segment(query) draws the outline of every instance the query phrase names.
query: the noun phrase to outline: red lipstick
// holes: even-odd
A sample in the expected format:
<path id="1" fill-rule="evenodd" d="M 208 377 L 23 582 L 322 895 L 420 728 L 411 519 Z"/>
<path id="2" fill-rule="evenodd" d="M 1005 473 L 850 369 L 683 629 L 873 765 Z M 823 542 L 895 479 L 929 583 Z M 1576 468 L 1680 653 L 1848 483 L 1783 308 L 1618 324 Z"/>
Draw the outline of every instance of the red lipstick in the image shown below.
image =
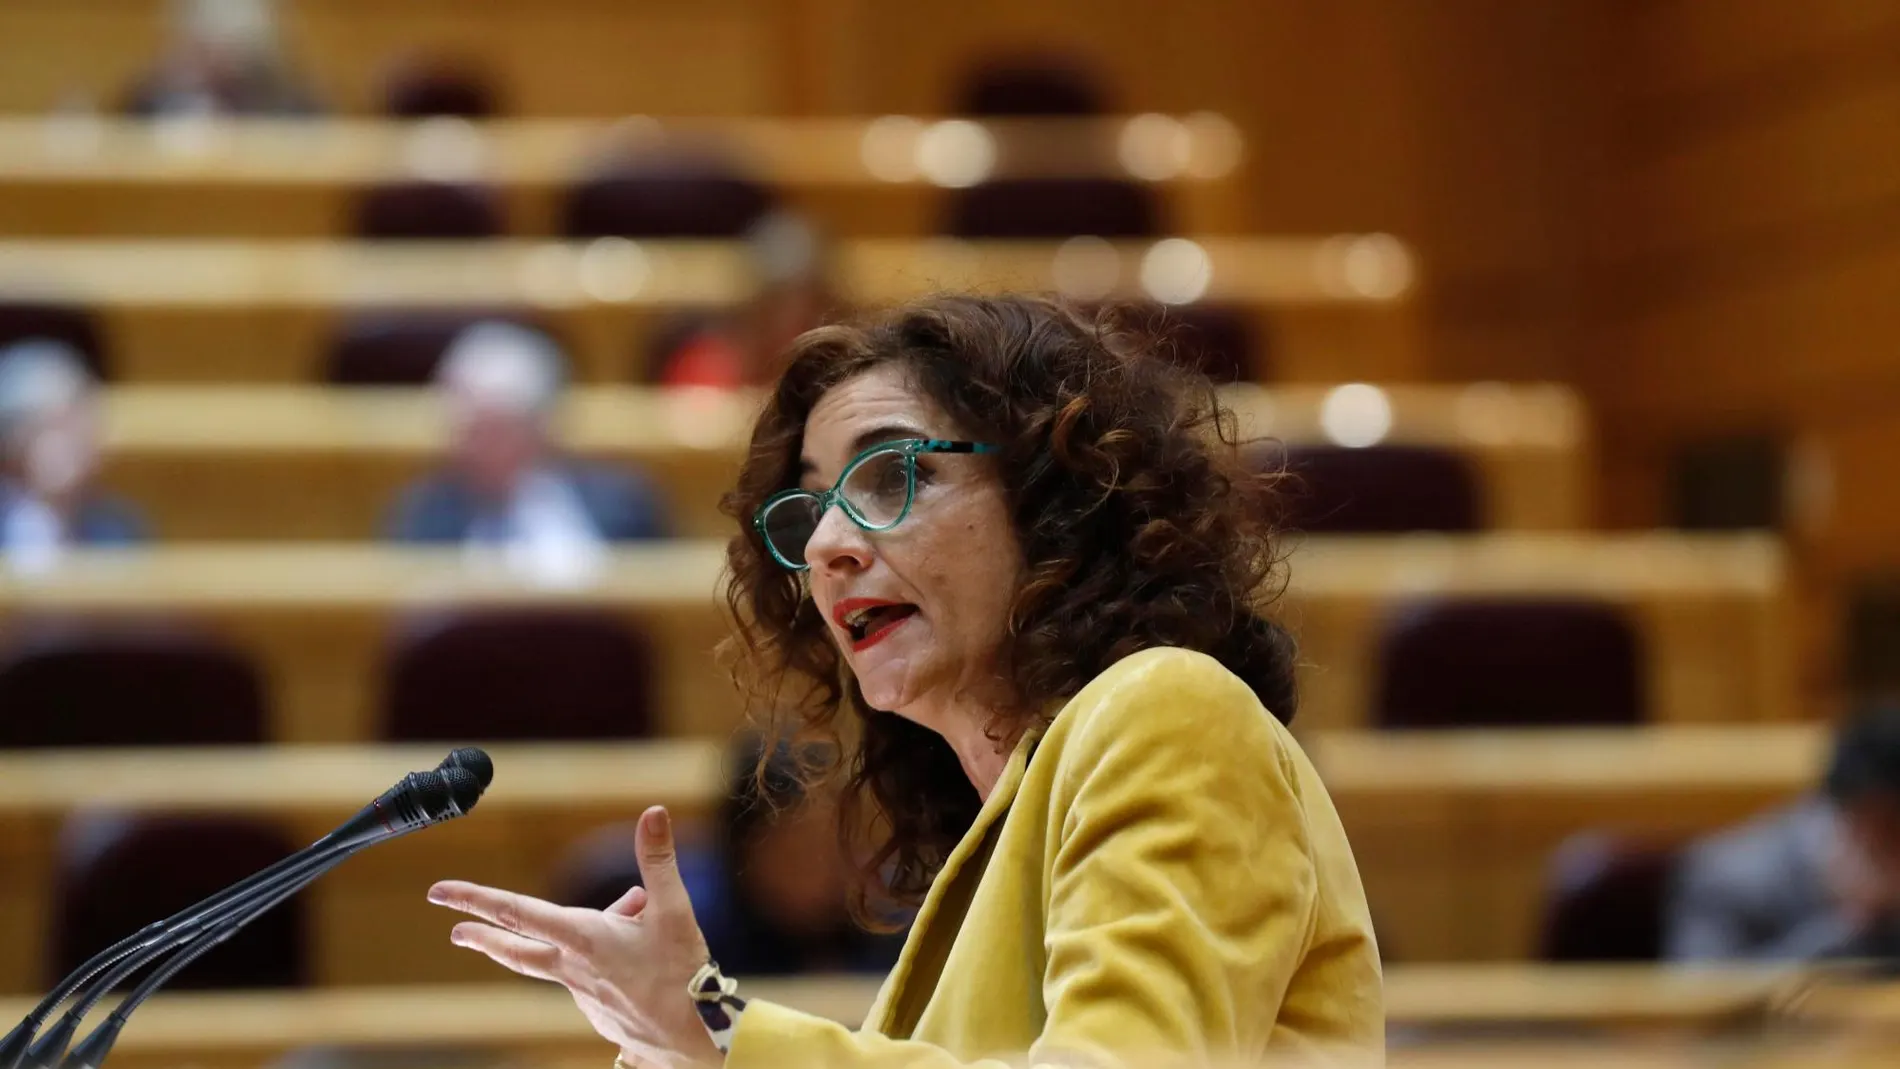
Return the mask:
<path id="1" fill-rule="evenodd" d="M 831 615 L 834 623 L 849 639 L 854 653 L 866 650 L 881 641 L 915 613 L 915 606 L 906 603 L 882 599 L 864 598 L 846 598 L 834 605 Z M 896 612 L 879 612 L 867 617 L 855 626 L 849 622 L 853 616 L 869 610 L 878 610 L 887 608 L 903 610 Z"/>

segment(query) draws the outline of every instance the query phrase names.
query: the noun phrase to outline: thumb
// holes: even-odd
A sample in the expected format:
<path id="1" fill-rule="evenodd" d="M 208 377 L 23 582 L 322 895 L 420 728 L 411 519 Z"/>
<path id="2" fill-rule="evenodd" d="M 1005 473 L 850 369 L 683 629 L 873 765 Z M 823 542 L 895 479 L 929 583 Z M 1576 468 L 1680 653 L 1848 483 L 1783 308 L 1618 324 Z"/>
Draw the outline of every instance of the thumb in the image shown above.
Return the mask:
<path id="1" fill-rule="evenodd" d="M 636 830 L 636 847 L 648 906 L 657 912 L 691 911 L 690 900 L 679 872 L 674 834 L 669 814 L 664 807 L 654 806 L 643 813 Z"/>
<path id="2" fill-rule="evenodd" d="M 636 884 L 621 896 L 604 911 L 608 913 L 626 917 L 637 917 L 643 910 L 648 900 L 647 892 L 643 886 Z"/>

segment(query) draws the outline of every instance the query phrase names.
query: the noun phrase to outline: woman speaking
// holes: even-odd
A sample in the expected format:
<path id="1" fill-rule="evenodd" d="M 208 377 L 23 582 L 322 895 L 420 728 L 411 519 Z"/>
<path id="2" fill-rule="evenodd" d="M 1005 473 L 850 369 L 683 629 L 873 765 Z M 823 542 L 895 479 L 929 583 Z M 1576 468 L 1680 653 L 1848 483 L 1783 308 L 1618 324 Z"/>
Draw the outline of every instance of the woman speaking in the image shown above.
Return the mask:
<path id="1" fill-rule="evenodd" d="M 519 973 L 563 984 L 627 1066 L 948 1068 L 985 1059 L 1120 1065 L 1148 1060 L 1251 1061 L 1273 1056 L 1379 1059 L 1383 1032 L 1381 973 L 1359 877 L 1339 820 L 1316 773 L 1285 727 L 1295 707 L 1291 641 L 1258 612 L 1277 582 L 1268 482 L 1241 466 L 1232 427 L 1205 380 L 1176 369 L 1139 335 L 1050 301 L 946 296 L 801 336 L 757 423 L 728 511 L 741 521 L 729 551 L 728 599 L 741 626 L 733 647 L 757 709 L 775 732 L 845 740 L 842 829 L 866 859 L 862 914 L 897 904 L 916 908 L 903 952 L 859 1031 L 757 999 L 710 961 L 676 868 L 669 815 L 650 808 L 637 828 L 644 882 L 604 912 L 568 908 L 453 880 L 431 888 L 431 901 L 472 914 L 450 937 Z"/>

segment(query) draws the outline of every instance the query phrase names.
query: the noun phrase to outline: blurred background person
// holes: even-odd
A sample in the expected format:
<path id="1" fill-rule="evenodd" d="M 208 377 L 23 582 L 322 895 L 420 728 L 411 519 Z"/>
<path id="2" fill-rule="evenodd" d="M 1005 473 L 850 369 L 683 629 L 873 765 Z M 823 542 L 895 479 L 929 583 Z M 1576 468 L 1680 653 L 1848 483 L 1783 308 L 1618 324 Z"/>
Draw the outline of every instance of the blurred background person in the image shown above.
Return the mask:
<path id="1" fill-rule="evenodd" d="M 822 235 L 806 220 L 786 212 L 766 216 L 747 235 L 746 245 L 754 288 L 747 302 L 725 315 L 687 314 L 661 335 L 653 358 L 657 381 L 664 386 L 728 389 L 765 385 L 775 378 L 781 356 L 795 338 L 845 310 L 828 280 L 830 265 Z"/>
<path id="2" fill-rule="evenodd" d="M 319 108 L 285 59 L 279 44 L 275 0 L 178 0 L 173 6 L 173 42 L 155 67 L 129 89 L 124 109 L 130 114 L 143 117 L 235 115 L 254 116 L 294 116 L 314 114 Z"/>
<path id="3" fill-rule="evenodd" d="M 0 470 L 0 544 L 9 565 L 18 570 L 37 570 L 54 565 L 65 548 L 74 545 L 126 545 L 144 540 L 146 525 L 131 505 L 96 491 L 93 484 L 99 461 L 96 383 L 76 350 L 61 342 L 35 338 L 0 347 L 0 445 L 4 445 L 4 468 Z"/>
<path id="4" fill-rule="evenodd" d="M 714 959 L 726 967 L 766 976 L 846 972 L 883 973 L 893 965 L 902 946 L 902 934 L 869 932 L 852 919 L 847 904 L 855 871 L 838 839 L 835 802 L 804 790 L 799 773 L 800 760 L 818 760 L 816 749 L 802 754 L 781 746 L 761 766 L 762 742 L 750 733 L 737 737 L 727 755 L 727 789 L 706 837 L 686 837 L 678 856 L 680 871 Z M 552 879 L 554 902 L 603 911 L 642 882 L 633 822 L 597 828 L 567 850 Z"/>
<path id="5" fill-rule="evenodd" d="M 780 747 L 760 766 L 762 742 L 751 735 L 738 741 L 730 758 L 729 791 L 719 810 L 712 849 L 704 863 L 682 870 L 711 953 L 723 967 L 753 975 L 781 975 L 805 972 L 885 972 L 895 963 L 903 936 L 868 932 L 851 918 L 848 902 L 855 871 L 838 839 L 836 808 L 831 798 L 810 794 L 800 786 L 800 766 L 816 757 Z"/>
<path id="6" fill-rule="evenodd" d="M 596 556 L 606 543 L 667 537 L 669 529 L 658 495 L 642 476 L 564 456 L 552 441 L 550 423 L 565 383 L 565 358 L 557 343 L 540 331 L 498 320 L 472 324 L 455 339 L 437 371 L 436 382 L 449 411 L 452 441 L 448 468 L 420 480 L 403 494 L 389 530 L 395 540 L 411 543 L 459 543 L 476 551 L 496 550 L 518 563 L 559 567 Z"/>
<path id="7" fill-rule="evenodd" d="M 1900 706 L 1884 703 L 1865 708 L 1840 729 L 1822 791 L 1742 826 L 1693 844 L 1681 860 L 1668 917 L 1667 953 L 1676 960 L 1702 962 L 1836 958 L 1900 960 Z"/>

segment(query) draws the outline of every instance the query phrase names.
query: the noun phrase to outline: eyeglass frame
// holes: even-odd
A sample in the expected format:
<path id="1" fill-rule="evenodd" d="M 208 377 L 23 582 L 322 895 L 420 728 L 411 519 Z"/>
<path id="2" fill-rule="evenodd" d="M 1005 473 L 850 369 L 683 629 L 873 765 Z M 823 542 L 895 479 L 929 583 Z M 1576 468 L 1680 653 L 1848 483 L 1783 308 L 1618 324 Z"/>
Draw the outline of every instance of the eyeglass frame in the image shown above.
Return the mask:
<path id="1" fill-rule="evenodd" d="M 1001 446 L 976 441 L 911 438 L 886 441 L 863 450 L 845 466 L 831 489 L 824 491 L 814 491 L 796 488 L 780 491 L 765 500 L 754 513 L 753 526 L 773 560 L 789 571 L 800 572 L 810 570 L 810 563 L 794 564 L 781 555 L 766 528 L 765 518 L 774 507 L 793 498 L 808 497 L 818 501 L 818 522 L 835 504 L 852 523 L 869 534 L 892 530 L 906 519 L 914 504 L 916 484 L 916 457 L 921 454 L 986 454 L 1000 452 Z M 872 524 L 859 514 L 842 493 L 842 488 L 858 468 L 876 454 L 895 451 L 903 456 L 906 478 L 905 502 L 893 520 L 883 525 Z"/>

